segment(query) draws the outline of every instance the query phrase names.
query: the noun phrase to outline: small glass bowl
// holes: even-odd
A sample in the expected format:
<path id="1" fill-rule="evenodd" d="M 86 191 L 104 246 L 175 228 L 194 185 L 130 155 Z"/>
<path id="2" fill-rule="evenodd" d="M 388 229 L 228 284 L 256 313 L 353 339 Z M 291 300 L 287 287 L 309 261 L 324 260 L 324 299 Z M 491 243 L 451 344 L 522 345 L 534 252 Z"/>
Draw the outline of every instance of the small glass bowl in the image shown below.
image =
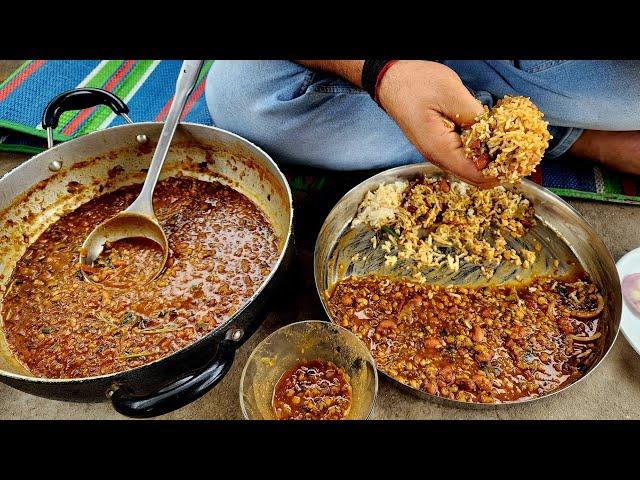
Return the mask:
<path id="1" fill-rule="evenodd" d="M 352 394 L 352 405 L 346 420 L 367 420 L 372 415 L 378 388 L 378 377 L 374 361 L 368 349 L 352 332 L 327 321 L 311 320 L 286 325 L 271 334 L 259 344 L 251 354 L 243 370 L 240 382 L 240 404 L 244 418 L 251 420 L 276 420 L 272 402 L 275 387 L 284 372 L 298 363 L 315 360 L 332 361 L 337 367 L 342 367 L 351 378 Z"/>

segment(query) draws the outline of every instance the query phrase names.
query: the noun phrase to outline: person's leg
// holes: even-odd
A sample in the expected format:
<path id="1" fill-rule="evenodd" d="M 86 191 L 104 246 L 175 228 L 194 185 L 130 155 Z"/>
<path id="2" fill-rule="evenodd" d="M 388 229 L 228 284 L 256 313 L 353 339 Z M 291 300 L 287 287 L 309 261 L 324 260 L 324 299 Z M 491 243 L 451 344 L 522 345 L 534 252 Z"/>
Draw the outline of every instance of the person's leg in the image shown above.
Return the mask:
<path id="1" fill-rule="evenodd" d="M 640 61 L 527 60 L 515 61 L 482 61 L 447 61 L 443 62 L 457 72 L 468 87 L 477 92 L 479 98 L 488 102 L 508 94 L 528 96 L 544 113 L 551 126 L 550 130 L 554 138 L 547 153 L 547 158 L 554 158 L 566 152 L 603 163 L 613 168 L 631 173 L 640 174 L 640 111 Z"/>
<path id="2" fill-rule="evenodd" d="M 288 61 L 219 61 L 214 63 L 207 82 L 206 97 L 214 122 L 219 126 L 244 136 L 262 146 L 278 160 L 341 170 L 389 167 L 423 160 L 396 125 L 365 93 L 342 80 L 308 70 Z M 640 174 L 640 131 L 640 110 L 640 62 L 634 61 L 447 61 L 443 62 L 455 70 L 484 104 L 508 94 L 529 96 L 541 109 L 551 124 L 552 142 L 546 157 L 553 158 L 567 152 L 595 160 L 624 171 Z M 633 130 L 629 132 L 604 132 L 600 130 Z"/>
<path id="3" fill-rule="evenodd" d="M 265 149 L 277 161 L 338 170 L 353 170 L 383 168 L 424 161 L 391 118 L 364 92 L 354 87 L 344 80 L 308 70 L 290 61 L 216 61 L 208 76 L 205 92 L 207 104 L 215 125 L 243 136 Z"/>

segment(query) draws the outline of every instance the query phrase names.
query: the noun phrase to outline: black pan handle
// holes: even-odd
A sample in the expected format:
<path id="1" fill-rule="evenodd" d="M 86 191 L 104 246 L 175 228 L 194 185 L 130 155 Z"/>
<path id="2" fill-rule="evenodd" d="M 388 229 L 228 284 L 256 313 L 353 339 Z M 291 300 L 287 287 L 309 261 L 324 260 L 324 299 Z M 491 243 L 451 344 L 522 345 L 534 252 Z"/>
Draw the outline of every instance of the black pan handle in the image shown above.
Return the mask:
<path id="1" fill-rule="evenodd" d="M 60 117 L 64 112 L 74 110 L 80 110 L 100 105 L 108 106 L 115 113 L 122 116 L 129 123 L 133 123 L 128 115 L 129 109 L 127 105 L 119 97 L 108 91 L 96 88 L 78 88 L 63 92 L 48 103 L 43 112 L 42 119 L 42 128 L 48 131 L 49 149 L 53 146 L 52 132 L 58 125 Z"/>
<path id="2" fill-rule="evenodd" d="M 214 358 L 201 368 L 192 371 L 155 391 L 140 394 L 132 392 L 124 386 L 117 388 L 111 395 L 112 404 L 115 410 L 125 416 L 136 418 L 148 418 L 164 414 L 182 407 L 199 398 L 221 381 L 231 368 L 238 343 L 230 338 L 225 338 L 218 344 L 218 349 Z"/>
<path id="3" fill-rule="evenodd" d="M 105 105 L 111 108 L 113 112 L 119 115 L 127 115 L 129 112 L 129 108 L 119 97 L 108 91 L 96 88 L 77 88 L 61 93 L 48 103 L 44 110 L 42 118 L 42 126 L 44 129 L 51 128 L 55 129 L 58 125 L 60 117 L 64 112 L 74 110 L 80 110 L 100 105 Z"/>

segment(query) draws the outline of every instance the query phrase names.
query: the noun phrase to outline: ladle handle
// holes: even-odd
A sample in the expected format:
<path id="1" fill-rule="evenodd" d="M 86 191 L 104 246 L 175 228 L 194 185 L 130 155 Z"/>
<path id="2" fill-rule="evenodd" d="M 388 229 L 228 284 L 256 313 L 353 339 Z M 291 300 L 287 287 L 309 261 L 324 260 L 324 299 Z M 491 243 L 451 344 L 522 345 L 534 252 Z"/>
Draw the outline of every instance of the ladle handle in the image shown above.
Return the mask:
<path id="1" fill-rule="evenodd" d="M 176 84 L 175 94 L 158 141 L 142 190 L 140 194 L 127 210 L 136 212 L 150 217 L 155 218 L 152 205 L 152 195 L 173 137 L 188 98 L 196 83 L 204 61 L 200 60 L 184 60 Z"/>

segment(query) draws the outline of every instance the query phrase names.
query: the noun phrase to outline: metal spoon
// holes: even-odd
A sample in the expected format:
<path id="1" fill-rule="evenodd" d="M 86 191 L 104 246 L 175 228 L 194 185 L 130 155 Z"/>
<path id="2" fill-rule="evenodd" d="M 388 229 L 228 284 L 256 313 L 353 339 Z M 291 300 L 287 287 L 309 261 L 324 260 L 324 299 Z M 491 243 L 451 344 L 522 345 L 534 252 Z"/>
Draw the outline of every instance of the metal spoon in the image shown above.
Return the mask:
<path id="1" fill-rule="evenodd" d="M 167 260 L 169 251 L 167 238 L 155 215 L 152 202 L 153 192 L 188 97 L 194 87 L 203 64 L 201 60 L 184 60 L 176 84 L 175 94 L 158 141 L 147 175 L 140 194 L 128 208 L 98 225 L 88 236 L 83 243 L 80 253 L 80 263 L 87 265 L 92 265 L 102 252 L 106 242 L 113 242 L 127 238 L 141 237 L 149 239 L 158 244 L 163 250 L 163 259 L 158 268 L 148 280 L 156 278 L 162 270 Z M 83 271 L 83 275 L 91 282 L 89 275 Z"/>

